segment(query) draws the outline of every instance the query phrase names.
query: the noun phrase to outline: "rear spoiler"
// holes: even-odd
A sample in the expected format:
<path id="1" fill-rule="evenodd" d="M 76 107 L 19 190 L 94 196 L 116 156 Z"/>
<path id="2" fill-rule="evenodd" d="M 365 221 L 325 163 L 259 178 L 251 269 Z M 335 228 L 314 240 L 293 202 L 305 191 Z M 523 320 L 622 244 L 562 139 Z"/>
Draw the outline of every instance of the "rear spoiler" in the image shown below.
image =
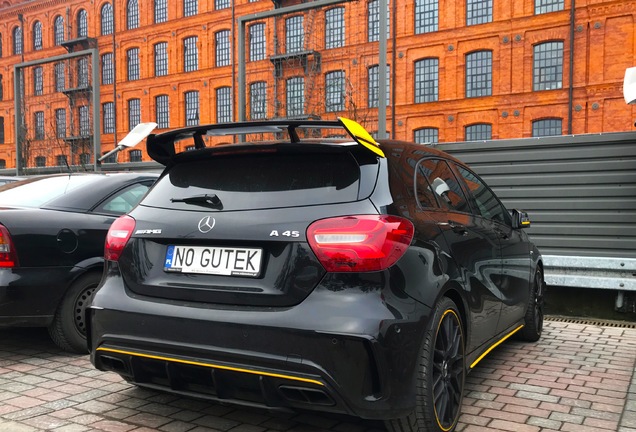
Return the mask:
<path id="1" fill-rule="evenodd" d="M 337 121 L 305 120 L 280 120 L 241 122 L 193 126 L 174 130 L 159 134 L 150 134 L 147 139 L 147 152 L 152 159 L 164 165 L 168 164 L 177 153 L 175 143 L 181 140 L 188 139 L 193 139 L 195 149 L 207 148 L 203 136 L 244 136 L 249 134 L 276 133 L 287 132 L 290 144 L 302 142 L 297 131 L 304 129 L 343 129 L 359 144 L 381 157 L 385 156 L 379 145 L 363 126 L 352 120 L 340 117 Z"/>

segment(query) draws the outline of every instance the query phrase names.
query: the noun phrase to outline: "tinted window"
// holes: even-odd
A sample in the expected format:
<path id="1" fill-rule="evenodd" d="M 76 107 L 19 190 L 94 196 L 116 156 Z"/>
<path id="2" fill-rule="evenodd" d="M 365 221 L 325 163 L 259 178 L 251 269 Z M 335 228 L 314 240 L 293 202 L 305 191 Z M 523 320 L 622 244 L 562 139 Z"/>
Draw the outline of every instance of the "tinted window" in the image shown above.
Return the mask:
<path id="1" fill-rule="evenodd" d="M 428 176 L 429 182 L 440 206 L 445 209 L 467 213 L 471 212 L 465 195 L 450 168 L 445 161 L 437 159 L 430 159 L 423 167 L 426 171 Z"/>
<path id="2" fill-rule="evenodd" d="M 0 205 L 11 206 L 36 207 L 40 207 L 49 202 L 78 188 L 80 188 L 99 180 L 100 176 L 69 176 L 71 175 L 42 178 L 36 178 L 27 180 L 17 183 L 12 183 L 5 185 L 0 188 Z"/>
<path id="3" fill-rule="evenodd" d="M 356 201 L 358 192 L 360 170 L 354 159 L 346 154 L 320 154 L 302 153 L 304 154 L 248 155 L 216 157 L 177 164 L 163 177 L 157 183 L 143 201 L 143 205 L 198 211 L 205 208 L 199 205 L 171 201 L 196 196 L 215 194 L 221 202 L 214 209 L 233 210 L 258 209 Z"/>
<path id="4" fill-rule="evenodd" d="M 478 211 L 483 217 L 501 222 L 502 223 L 508 223 L 508 213 L 490 189 L 477 177 L 474 174 L 463 168 L 458 166 L 458 170 L 462 176 L 474 200 Z"/>
<path id="5" fill-rule="evenodd" d="M 94 211 L 100 213 L 122 214 L 127 213 L 135 207 L 150 187 L 150 183 L 144 184 L 136 184 L 117 192 L 117 193 L 109 198 Z"/>
<path id="6" fill-rule="evenodd" d="M 427 179 L 427 178 L 432 172 L 436 165 L 434 160 L 427 159 L 419 161 L 416 171 L 416 197 L 421 208 L 437 208 L 438 206 L 433 190 Z"/>

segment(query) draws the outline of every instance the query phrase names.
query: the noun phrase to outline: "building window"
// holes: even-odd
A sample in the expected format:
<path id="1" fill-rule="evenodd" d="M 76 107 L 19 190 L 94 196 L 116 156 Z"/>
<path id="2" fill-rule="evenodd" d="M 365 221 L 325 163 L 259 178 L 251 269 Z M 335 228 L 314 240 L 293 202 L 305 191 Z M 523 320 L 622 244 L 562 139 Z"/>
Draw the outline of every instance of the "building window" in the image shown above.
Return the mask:
<path id="1" fill-rule="evenodd" d="M 155 76 L 164 76 L 168 74 L 168 61 L 167 42 L 161 42 L 154 45 L 155 73 Z"/>
<path id="2" fill-rule="evenodd" d="M 142 160 L 142 151 L 140 150 L 130 150 L 129 153 L 129 162 L 141 162 Z"/>
<path id="3" fill-rule="evenodd" d="M 344 7 L 338 7 L 327 10 L 325 13 L 325 49 L 343 47 L 345 42 L 345 34 Z"/>
<path id="4" fill-rule="evenodd" d="M 111 134 L 115 132 L 115 124 L 114 103 L 112 102 L 107 102 L 102 104 L 103 118 L 103 134 Z"/>
<path id="5" fill-rule="evenodd" d="M 229 30 L 218 31 L 215 35 L 216 47 L 216 67 L 230 65 L 230 34 Z"/>
<path id="6" fill-rule="evenodd" d="M 549 42 L 538 44 L 534 46 L 533 66 L 533 91 L 558 89 L 562 88 L 563 62 L 563 42 Z"/>
<path id="7" fill-rule="evenodd" d="M 438 84 L 439 76 L 438 72 L 439 66 L 439 59 L 435 58 L 427 58 L 415 62 L 415 103 L 431 102 L 438 101 L 438 94 L 439 88 Z"/>
<path id="8" fill-rule="evenodd" d="M 293 77 L 286 80 L 286 116 L 291 117 L 300 116 L 304 114 L 304 77 Z"/>
<path id="9" fill-rule="evenodd" d="M 415 0 L 415 33 L 419 34 L 437 31 L 438 30 L 439 14 L 439 4 L 438 0 Z"/>
<path id="10" fill-rule="evenodd" d="M 532 137 L 538 137 L 553 136 L 562 135 L 562 119 L 556 118 L 552 118 L 548 119 L 537 120 L 532 122 Z"/>
<path id="11" fill-rule="evenodd" d="M 113 84 L 114 80 L 113 53 L 106 53 L 101 56 L 102 74 L 102 84 Z"/>
<path id="12" fill-rule="evenodd" d="M 368 4 L 368 12 L 367 16 L 368 30 L 368 41 L 371 42 L 375 41 L 379 41 L 379 0 L 371 0 Z M 389 38 L 390 32 L 390 23 L 389 6 L 390 2 L 387 0 L 387 38 Z"/>
<path id="13" fill-rule="evenodd" d="M 55 111 L 56 133 L 57 138 L 66 138 L 66 109 L 56 109 Z"/>
<path id="14" fill-rule="evenodd" d="M 56 165 L 59 166 L 68 166 L 67 156 L 65 155 L 57 155 L 56 158 Z"/>
<path id="15" fill-rule="evenodd" d="M 488 140 L 492 139 L 492 125 L 488 124 L 473 124 L 475 125 L 465 126 L 465 141 L 469 141 Z"/>
<path id="16" fill-rule="evenodd" d="M 90 123 L 89 108 L 87 105 L 79 106 L 79 115 L 80 137 L 86 137 L 90 135 Z"/>
<path id="17" fill-rule="evenodd" d="M 564 0 L 535 0 L 535 14 L 540 14 L 547 13 L 564 10 Z"/>
<path id="18" fill-rule="evenodd" d="M 64 31 L 64 20 L 62 16 L 58 16 L 55 18 L 54 25 L 54 44 L 56 45 L 60 45 L 64 42 L 65 38 Z"/>
<path id="19" fill-rule="evenodd" d="M 373 108 L 379 107 L 379 65 L 374 65 L 368 68 L 368 107 Z M 390 92 L 390 72 L 389 65 L 387 65 L 386 82 L 386 101 L 387 105 L 389 104 Z"/>
<path id="20" fill-rule="evenodd" d="M 45 138 L 44 111 L 37 111 L 34 115 L 34 132 L 35 132 L 34 136 L 35 140 L 42 140 Z"/>
<path id="21" fill-rule="evenodd" d="M 286 26 L 286 53 L 293 53 L 302 51 L 304 47 L 304 31 L 303 22 L 304 18 L 301 15 L 287 18 L 285 22 Z"/>
<path id="22" fill-rule="evenodd" d="M 5 141 L 5 134 L 4 121 L 4 117 L 0 117 L 0 143 L 4 143 Z M 4 162 L 4 160 L 1 161 Z"/>
<path id="23" fill-rule="evenodd" d="M 492 51 L 479 51 L 466 55 L 466 97 L 473 97 L 490 96 L 492 93 Z"/>
<path id="24" fill-rule="evenodd" d="M 344 111 L 345 107 L 345 71 L 335 71 L 325 74 L 325 106 L 326 112 L 331 112 Z"/>
<path id="25" fill-rule="evenodd" d="M 170 127 L 169 110 L 169 97 L 166 95 L 160 95 L 155 98 L 156 121 L 158 129 L 165 129 Z"/>
<path id="26" fill-rule="evenodd" d="M 231 87 L 222 87 L 217 89 L 216 90 L 216 98 L 217 118 L 217 122 L 219 123 L 232 122 L 232 112 Z"/>
<path id="27" fill-rule="evenodd" d="M 466 0 L 466 21 L 468 26 L 473 25 L 487 23 L 492 22 L 493 18 L 493 0 Z"/>
<path id="28" fill-rule="evenodd" d="M 79 11 L 77 18 L 77 23 L 78 27 L 77 32 L 77 38 L 83 38 L 88 37 L 88 14 L 86 10 L 83 9 Z"/>
<path id="29" fill-rule="evenodd" d="M 65 64 L 60 62 L 55 64 L 54 68 L 55 80 L 55 89 L 58 93 L 66 89 L 65 73 Z"/>
<path id="30" fill-rule="evenodd" d="M 43 68 L 40 66 L 38 66 L 33 69 L 34 94 L 35 95 L 42 95 L 43 93 Z"/>
<path id="31" fill-rule="evenodd" d="M 439 132 L 437 128 L 422 128 L 414 131 L 414 142 L 420 144 L 439 143 Z"/>
<path id="32" fill-rule="evenodd" d="M 109 35 L 113 33 L 114 29 L 113 8 L 110 3 L 107 3 L 102 6 L 101 11 L 101 35 Z"/>
<path id="33" fill-rule="evenodd" d="M 140 99 L 129 99 L 128 102 L 128 125 L 129 131 L 131 130 L 141 122 L 141 110 Z"/>
<path id="34" fill-rule="evenodd" d="M 139 48 L 132 48 L 127 51 L 127 75 L 128 81 L 138 80 L 140 78 L 139 59 Z"/>
<path id="35" fill-rule="evenodd" d="M 262 119 L 266 119 L 267 115 L 267 104 L 266 106 L 267 99 L 266 86 L 266 82 L 257 82 L 250 84 L 250 118 L 253 120 Z"/>
<path id="36" fill-rule="evenodd" d="M 84 166 L 89 165 L 91 161 L 91 157 L 89 153 L 81 153 L 79 156 L 80 165 Z"/>
<path id="37" fill-rule="evenodd" d="M 103 160 L 102 159 L 102 163 L 117 163 L 117 157 L 118 153 L 115 153 L 108 156 Z M 101 153 L 104 155 L 109 152 L 108 151 L 105 151 Z"/>
<path id="38" fill-rule="evenodd" d="M 126 28 L 130 30 L 130 29 L 134 29 L 139 27 L 139 11 L 138 0 L 128 0 L 126 11 Z"/>
<path id="39" fill-rule="evenodd" d="M 198 0 L 184 0 L 184 15 L 185 17 L 197 15 L 198 13 Z"/>
<path id="40" fill-rule="evenodd" d="M 198 49 L 197 45 L 198 41 L 198 36 L 191 36 L 193 37 L 188 37 L 183 40 L 184 52 L 184 71 L 187 72 L 194 71 L 198 70 Z"/>
<path id="41" fill-rule="evenodd" d="M 42 156 L 37 156 L 35 159 L 35 163 L 36 167 L 45 167 L 46 165 L 46 157 Z"/>
<path id="42" fill-rule="evenodd" d="M 230 7 L 230 0 L 215 0 L 215 8 L 216 10 L 225 9 Z"/>
<path id="43" fill-rule="evenodd" d="M 162 23 L 168 20 L 168 0 L 154 0 L 154 23 Z"/>
<path id="44" fill-rule="evenodd" d="M 37 51 L 37 50 L 41 50 L 43 47 L 42 40 L 42 25 L 40 21 L 36 21 L 33 26 L 33 49 Z"/>
<path id="45" fill-rule="evenodd" d="M 185 110 L 186 126 L 194 126 L 199 125 L 199 91 L 189 91 L 185 93 Z"/>
<path id="46" fill-rule="evenodd" d="M 88 57 L 83 57 L 78 59 L 77 64 L 77 87 L 83 89 L 89 87 L 89 76 L 88 61 Z"/>
<path id="47" fill-rule="evenodd" d="M 18 55 L 23 53 L 23 42 L 22 31 L 21 27 L 15 27 L 13 30 L 13 53 L 14 55 Z"/>
<path id="48" fill-rule="evenodd" d="M 263 23 L 252 24 L 249 28 L 250 48 L 250 61 L 256 61 L 265 59 L 266 53 L 265 25 L 264 23 Z"/>

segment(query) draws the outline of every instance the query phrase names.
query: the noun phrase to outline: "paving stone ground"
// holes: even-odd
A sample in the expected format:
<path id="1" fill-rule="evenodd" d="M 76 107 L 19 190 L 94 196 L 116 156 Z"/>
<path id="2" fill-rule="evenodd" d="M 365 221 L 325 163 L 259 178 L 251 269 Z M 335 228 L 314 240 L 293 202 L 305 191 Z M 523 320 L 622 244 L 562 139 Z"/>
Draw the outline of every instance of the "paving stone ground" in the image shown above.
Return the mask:
<path id="1" fill-rule="evenodd" d="M 0 432 L 54 431 L 59 432 L 103 431 L 122 432 L 215 432 L 384 432 L 382 423 L 341 416 L 315 413 L 280 414 L 262 410 L 223 405 L 135 388 L 114 374 L 94 370 L 86 356 L 69 355 L 58 350 L 42 329 L 0 329 Z M 636 329 L 563 322 L 547 321 L 542 339 L 535 344 L 507 341 L 480 362 L 468 377 L 462 415 L 457 430 L 461 432 L 502 431 L 525 432 L 546 431 L 602 432 L 607 431 L 636 432 Z"/>

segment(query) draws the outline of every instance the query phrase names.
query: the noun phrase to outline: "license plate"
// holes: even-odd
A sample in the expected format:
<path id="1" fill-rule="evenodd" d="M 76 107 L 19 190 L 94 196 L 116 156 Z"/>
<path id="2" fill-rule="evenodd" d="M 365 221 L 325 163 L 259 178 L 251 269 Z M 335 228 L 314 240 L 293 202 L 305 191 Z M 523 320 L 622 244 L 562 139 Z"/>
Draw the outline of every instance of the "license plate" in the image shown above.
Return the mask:
<path id="1" fill-rule="evenodd" d="M 167 249 L 164 267 L 165 271 L 172 272 L 236 276 L 259 277 L 262 258 L 262 249 L 258 248 L 201 247 L 169 245 Z"/>

